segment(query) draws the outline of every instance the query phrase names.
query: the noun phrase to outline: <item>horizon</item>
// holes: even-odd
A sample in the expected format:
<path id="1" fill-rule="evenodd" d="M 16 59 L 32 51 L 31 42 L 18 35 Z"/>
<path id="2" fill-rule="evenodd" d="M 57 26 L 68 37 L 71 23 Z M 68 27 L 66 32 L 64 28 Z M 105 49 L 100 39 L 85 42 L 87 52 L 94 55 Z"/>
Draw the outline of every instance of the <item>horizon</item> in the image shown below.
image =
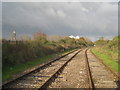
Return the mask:
<path id="1" fill-rule="evenodd" d="M 69 36 L 61 35 L 48 35 L 42 32 L 35 32 L 37 33 L 42 33 L 46 35 L 47 40 L 49 40 L 49 38 L 52 39 L 55 37 L 61 37 L 62 40 L 62 37 L 67 37 L 71 38 L 78 39 L 78 37 L 80 38 L 84 37 L 82 38 L 86 38 L 93 42 L 94 42 L 98 40 L 102 37 L 107 40 L 111 40 L 115 37 L 117 36 L 115 36 L 112 38 L 108 38 L 101 36 L 97 38 L 99 39 L 93 40 L 92 40 L 86 36 L 80 36 L 76 35 L 78 36 L 70 35 Z M 18 38 L 22 40 L 26 39 L 26 37 L 30 37 L 31 40 L 34 40 L 34 35 L 35 33 L 31 36 L 26 34 L 17 35 L 16 31 L 15 34 L 16 32 L 16 38 L 18 41 Z M 11 35 L 7 38 L 1 38 L 3 39 L 10 40 L 11 37 L 12 39 L 12 32 Z M 13 30 L 13 32 L 14 32 L 14 31 Z"/>

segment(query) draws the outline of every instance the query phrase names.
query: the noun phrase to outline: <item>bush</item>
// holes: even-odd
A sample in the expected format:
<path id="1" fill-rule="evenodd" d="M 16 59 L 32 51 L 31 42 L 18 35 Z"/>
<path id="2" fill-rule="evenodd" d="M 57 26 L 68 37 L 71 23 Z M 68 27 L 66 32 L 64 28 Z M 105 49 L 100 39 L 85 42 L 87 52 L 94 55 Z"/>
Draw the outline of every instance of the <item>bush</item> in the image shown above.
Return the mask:
<path id="1" fill-rule="evenodd" d="M 109 56 L 113 59 L 117 61 L 118 61 L 118 54 L 120 53 L 118 49 L 119 49 L 118 45 L 119 47 L 118 43 L 119 45 L 120 43 L 119 39 L 120 35 L 115 37 L 111 40 L 97 40 L 95 43 L 97 46 L 95 49 L 100 52 L 102 53 L 102 52 Z"/>
<path id="2" fill-rule="evenodd" d="M 86 41 L 84 40 L 80 41 L 82 40 L 77 40 L 67 37 L 65 38 L 60 40 L 55 42 L 56 41 L 49 41 L 44 38 L 39 39 L 37 40 L 21 41 L 14 42 L 10 42 L 6 40 L 3 40 L 2 46 L 3 52 L 2 56 L 3 62 L 3 68 L 7 66 L 8 64 L 8 66 L 12 66 L 23 63 L 28 61 L 33 60 L 36 58 L 45 56 L 51 54 L 64 51 L 64 50 L 68 50 L 76 48 L 83 46 L 89 45 L 90 44 Z"/>

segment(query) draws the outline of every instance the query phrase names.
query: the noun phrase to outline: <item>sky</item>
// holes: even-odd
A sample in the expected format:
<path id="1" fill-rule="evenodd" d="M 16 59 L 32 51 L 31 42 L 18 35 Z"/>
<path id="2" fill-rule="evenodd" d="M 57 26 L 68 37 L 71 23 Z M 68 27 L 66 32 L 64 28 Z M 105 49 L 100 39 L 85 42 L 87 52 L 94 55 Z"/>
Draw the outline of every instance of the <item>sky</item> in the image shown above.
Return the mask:
<path id="1" fill-rule="evenodd" d="M 82 36 L 87 37 L 93 41 L 94 41 L 98 39 L 103 36 L 104 37 L 108 39 L 112 39 L 114 36 L 118 35 L 118 3 L 112 2 L 35 2 L 3 2 L 2 5 L 2 34 L 3 38 L 8 38 L 12 33 L 14 29 L 16 32 L 17 36 L 24 35 L 28 35 L 32 36 L 34 33 L 38 32 L 42 32 L 48 35 L 54 35 L 71 36 L 69 35 L 78 36 Z"/>
<path id="2" fill-rule="evenodd" d="M 2 9 L 1 6 L 2 8 L 2 3 L 0 1 L 0 39 L 2 36 Z"/>

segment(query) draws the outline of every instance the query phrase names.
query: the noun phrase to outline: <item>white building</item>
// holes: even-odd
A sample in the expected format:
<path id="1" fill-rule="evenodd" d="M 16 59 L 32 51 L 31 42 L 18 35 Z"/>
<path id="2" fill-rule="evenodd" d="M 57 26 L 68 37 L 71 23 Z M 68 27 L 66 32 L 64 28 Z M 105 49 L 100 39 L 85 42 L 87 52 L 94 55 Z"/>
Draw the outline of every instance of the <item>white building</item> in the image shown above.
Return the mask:
<path id="1" fill-rule="evenodd" d="M 76 35 L 75 39 L 79 39 L 81 37 L 77 36 Z"/>
<path id="2" fill-rule="evenodd" d="M 78 39 L 81 37 L 77 36 L 70 35 L 69 37 L 71 38 Z"/>
<path id="3" fill-rule="evenodd" d="M 75 37 L 72 35 L 68 37 L 73 38 Z"/>

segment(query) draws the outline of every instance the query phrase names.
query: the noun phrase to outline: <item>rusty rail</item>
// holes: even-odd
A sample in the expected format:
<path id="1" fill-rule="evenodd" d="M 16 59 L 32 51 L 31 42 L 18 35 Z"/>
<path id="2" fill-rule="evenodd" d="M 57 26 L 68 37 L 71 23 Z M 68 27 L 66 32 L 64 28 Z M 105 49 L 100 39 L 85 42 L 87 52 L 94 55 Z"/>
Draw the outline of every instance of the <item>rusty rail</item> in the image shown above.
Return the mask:
<path id="1" fill-rule="evenodd" d="M 2 87 L 5 87 L 6 85 L 11 83 L 22 78 L 23 77 L 28 75 L 38 70 L 44 69 L 45 68 L 52 64 L 54 62 L 72 53 L 78 50 L 73 50 L 75 51 L 72 51 L 58 58 L 48 62 L 39 67 L 32 71 L 28 72 L 28 73 L 14 79 L 7 82 L 3 84 L 2 83 Z"/>
<path id="2" fill-rule="evenodd" d="M 85 53 L 86 63 L 86 67 L 87 73 L 89 84 L 89 89 L 91 90 L 95 90 L 95 86 L 93 81 L 91 72 L 88 59 L 87 52 L 88 49 L 86 49 Z"/>
<path id="3" fill-rule="evenodd" d="M 90 50 L 91 53 L 103 64 L 107 69 L 111 71 L 112 74 L 120 80 L 120 75 L 116 73 L 114 73 L 116 72 L 112 70 L 108 65 L 104 63 L 102 59 L 101 59 L 97 56 Z"/>
<path id="4" fill-rule="evenodd" d="M 53 79 L 58 75 L 56 74 L 59 74 L 64 68 L 68 63 L 69 62 L 82 50 L 80 50 L 67 61 L 54 73 L 47 81 L 43 83 L 44 84 L 40 86 L 40 90 L 42 88 L 46 88 L 50 83 L 52 80 Z"/>

